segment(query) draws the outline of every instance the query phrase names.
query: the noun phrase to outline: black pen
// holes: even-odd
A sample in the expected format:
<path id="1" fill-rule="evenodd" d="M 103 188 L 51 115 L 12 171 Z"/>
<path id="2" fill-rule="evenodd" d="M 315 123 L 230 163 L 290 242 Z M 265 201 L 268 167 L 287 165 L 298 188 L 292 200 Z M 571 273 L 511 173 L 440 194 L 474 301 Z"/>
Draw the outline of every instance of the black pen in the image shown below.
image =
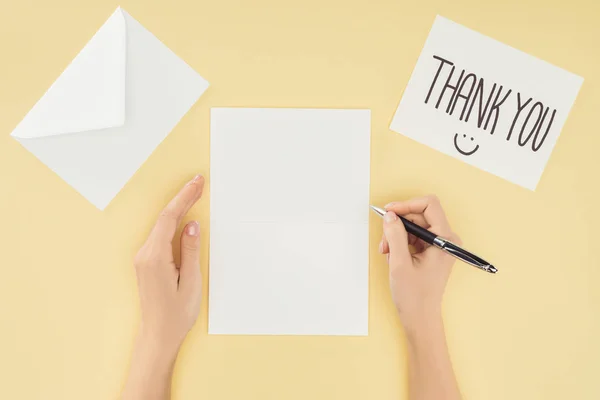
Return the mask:
<path id="1" fill-rule="evenodd" d="M 497 268 L 481 258 L 446 239 L 442 238 L 422 227 L 398 215 L 398 216 L 403 223 L 407 232 L 428 243 L 444 251 L 458 259 L 477 268 L 487 272 L 495 274 L 498 271 Z M 372 210 L 380 216 L 382 217 L 387 213 L 384 209 L 371 205 Z"/>

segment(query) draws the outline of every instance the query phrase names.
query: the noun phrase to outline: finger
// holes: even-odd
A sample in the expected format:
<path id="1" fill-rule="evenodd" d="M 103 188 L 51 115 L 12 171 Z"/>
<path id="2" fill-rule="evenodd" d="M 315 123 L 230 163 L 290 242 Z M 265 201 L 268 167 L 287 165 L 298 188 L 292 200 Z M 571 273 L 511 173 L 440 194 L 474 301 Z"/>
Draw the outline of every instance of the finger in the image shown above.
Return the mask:
<path id="1" fill-rule="evenodd" d="M 409 213 L 402 216 L 406 219 L 426 229 L 430 229 L 430 225 L 427 222 L 422 214 Z M 418 252 L 424 250 L 424 246 L 428 246 L 428 244 L 424 242 L 412 234 L 408 234 L 408 243 Z"/>
<path id="2" fill-rule="evenodd" d="M 414 246 L 415 252 L 414 254 L 418 254 L 424 252 L 430 245 L 427 243 L 419 239 L 416 239 L 412 244 L 413 248 Z"/>
<path id="3" fill-rule="evenodd" d="M 384 234 L 388 242 L 390 258 L 394 257 L 401 261 L 410 261 L 411 258 L 408 243 L 407 233 L 403 224 L 395 213 L 389 212 L 384 215 L 384 225 L 383 223 Z"/>
<path id="4" fill-rule="evenodd" d="M 408 234 L 408 241 L 409 245 L 415 246 L 415 242 L 416 243 L 420 240 L 417 237 L 411 234 Z"/>
<path id="5" fill-rule="evenodd" d="M 388 254 L 389 252 L 389 245 L 387 239 L 384 234 L 382 237 L 380 244 L 379 250 L 381 254 Z"/>
<path id="6" fill-rule="evenodd" d="M 199 265 L 200 259 L 200 243 L 199 224 L 195 220 L 186 225 L 181 235 L 181 258 L 179 286 L 180 290 L 184 291 L 195 290 L 200 287 L 201 278 Z"/>
<path id="7" fill-rule="evenodd" d="M 427 224 L 429 224 L 432 231 L 437 234 L 446 234 L 451 232 L 451 230 L 445 214 L 437 197 L 433 195 L 422 197 L 399 202 L 395 202 L 388 204 L 384 207 L 387 211 L 392 211 L 400 215 L 411 214 L 422 214 Z"/>
<path id="8" fill-rule="evenodd" d="M 404 218 L 426 229 L 430 228 L 430 224 L 426 221 L 425 217 L 421 214 L 410 213 L 402 216 L 404 217 Z"/>
<path id="9" fill-rule="evenodd" d="M 173 198 L 161 213 L 152 232 L 152 236 L 162 241 L 171 242 L 180 223 L 182 218 L 186 215 L 190 208 L 199 200 L 202 195 L 205 180 L 202 176 L 197 175 L 181 189 L 179 193 Z"/>

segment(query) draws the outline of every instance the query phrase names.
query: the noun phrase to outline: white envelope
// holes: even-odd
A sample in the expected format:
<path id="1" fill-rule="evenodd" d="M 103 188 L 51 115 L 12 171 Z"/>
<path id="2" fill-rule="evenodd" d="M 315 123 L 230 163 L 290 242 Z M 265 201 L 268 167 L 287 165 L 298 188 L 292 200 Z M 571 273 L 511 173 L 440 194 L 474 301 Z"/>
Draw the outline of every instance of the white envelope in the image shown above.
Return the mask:
<path id="1" fill-rule="evenodd" d="M 208 82 L 198 74 L 151 33 L 119 7 L 99 30 L 14 130 L 11 135 L 99 209 L 104 209 L 148 157 L 208 87 Z"/>

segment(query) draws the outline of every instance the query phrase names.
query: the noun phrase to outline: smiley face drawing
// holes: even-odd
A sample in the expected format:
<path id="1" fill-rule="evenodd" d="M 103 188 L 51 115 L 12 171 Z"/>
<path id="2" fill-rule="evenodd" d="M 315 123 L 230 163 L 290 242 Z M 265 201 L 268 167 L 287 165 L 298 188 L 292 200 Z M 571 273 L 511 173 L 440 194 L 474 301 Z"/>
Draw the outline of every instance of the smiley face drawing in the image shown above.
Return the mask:
<path id="1" fill-rule="evenodd" d="M 457 132 L 454 137 L 454 145 L 458 152 L 462 154 L 462 155 L 469 156 L 473 154 L 478 150 L 480 146 L 477 144 L 472 150 L 468 151 L 463 150 L 459 145 L 458 143 L 459 135 Z M 466 140 L 467 135 L 463 133 L 462 137 Z M 471 137 L 470 138 L 470 142 L 473 142 L 475 138 Z"/>

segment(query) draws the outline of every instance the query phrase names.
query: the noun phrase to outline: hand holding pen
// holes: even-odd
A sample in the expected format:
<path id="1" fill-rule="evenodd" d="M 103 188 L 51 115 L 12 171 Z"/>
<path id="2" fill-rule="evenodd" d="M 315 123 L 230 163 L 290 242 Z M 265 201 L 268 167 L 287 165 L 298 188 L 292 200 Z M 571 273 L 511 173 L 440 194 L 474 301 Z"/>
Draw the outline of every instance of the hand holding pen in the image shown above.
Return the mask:
<path id="1" fill-rule="evenodd" d="M 441 305 L 444 292 L 455 258 L 444 251 L 409 233 L 413 228 L 405 228 L 404 218 L 429 231 L 431 243 L 435 237 L 443 238 L 457 244 L 461 244 L 460 238 L 453 232 L 438 200 L 435 195 L 389 204 L 385 207 L 383 227 L 384 234 L 380 246 L 380 251 L 387 255 L 389 267 L 389 278 L 392 296 L 404 328 L 407 340 L 409 369 L 411 373 L 409 379 L 409 394 L 411 398 L 452 399 L 461 398 L 448 353 L 442 316 Z M 409 243 L 414 248 L 414 252 L 409 251 Z M 424 232 L 416 233 L 421 236 Z"/>
<path id="2" fill-rule="evenodd" d="M 423 321 L 428 316 L 441 314 L 441 304 L 444 291 L 455 257 L 432 244 L 434 238 L 441 238 L 458 246 L 462 245 L 461 240 L 452 230 L 438 199 L 434 195 L 405 201 L 391 203 L 385 206 L 383 229 L 384 233 L 379 248 L 380 252 L 387 255 L 392 296 L 407 331 L 427 323 Z M 430 234 L 429 243 L 408 232 L 401 218 L 417 225 Z M 414 252 L 409 251 L 409 245 L 414 248 Z"/>
<path id="3" fill-rule="evenodd" d="M 401 215 L 396 213 L 400 219 L 408 233 L 420 240 L 439 249 L 468 264 L 486 272 L 496 274 L 498 269 L 480 257 L 463 248 L 458 244 L 433 232 L 428 230 L 423 226 L 408 219 Z M 387 210 L 371 205 L 371 209 L 376 213 L 382 217 L 386 214 Z M 390 203 L 385 207 L 391 207 Z"/>

